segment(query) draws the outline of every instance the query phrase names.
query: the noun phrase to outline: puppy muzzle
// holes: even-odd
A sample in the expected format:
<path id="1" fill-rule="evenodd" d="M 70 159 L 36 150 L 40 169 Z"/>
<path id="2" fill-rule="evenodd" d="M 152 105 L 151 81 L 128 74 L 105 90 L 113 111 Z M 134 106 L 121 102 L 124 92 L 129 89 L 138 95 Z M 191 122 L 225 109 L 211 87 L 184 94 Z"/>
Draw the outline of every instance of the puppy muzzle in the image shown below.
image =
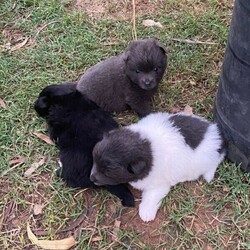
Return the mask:
<path id="1" fill-rule="evenodd" d="M 154 80 L 146 79 L 147 80 L 143 80 L 141 83 L 141 87 L 146 90 L 148 90 L 153 89 L 156 85 L 155 81 Z"/>

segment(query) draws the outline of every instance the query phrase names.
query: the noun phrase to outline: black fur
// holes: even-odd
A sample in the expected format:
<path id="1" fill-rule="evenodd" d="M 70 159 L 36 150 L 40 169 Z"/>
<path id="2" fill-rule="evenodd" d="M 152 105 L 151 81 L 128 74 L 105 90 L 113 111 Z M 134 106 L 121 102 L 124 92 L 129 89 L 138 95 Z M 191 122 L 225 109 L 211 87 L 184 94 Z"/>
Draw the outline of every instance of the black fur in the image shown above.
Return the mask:
<path id="1" fill-rule="evenodd" d="M 125 128 L 122 128 L 117 130 L 113 130 L 104 136 L 103 140 L 97 143 L 93 151 L 94 163 L 91 174 L 90 179 L 98 185 L 105 185 L 103 184 L 115 185 L 119 183 L 125 183 L 133 181 L 142 179 L 147 176 L 151 169 L 152 165 L 152 158 L 151 145 L 149 141 L 145 139 L 141 139 L 139 133 L 137 133 Z"/>
<path id="2" fill-rule="evenodd" d="M 104 111 L 91 101 L 75 89 L 75 83 L 67 83 L 60 85 L 51 85 L 44 88 L 36 101 L 34 107 L 39 115 L 46 119 L 50 137 L 54 140 L 60 151 L 60 160 L 62 163 L 61 178 L 70 186 L 76 188 L 95 188 L 96 186 L 90 179 L 90 175 L 93 163 L 92 151 L 96 143 L 102 139 L 104 133 L 118 127 L 118 125 L 112 118 L 110 114 Z M 121 199 L 124 206 L 134 206 L 134 199 L 132 194 L 124 183 L 113 187 L 107 186 L 107 189 Z"/>
<path id="3" fill-rule="evenodd" d="M 184 138 L 186 143 L 193 149 L 195 149 L 200 143 L 203 139 L 209 125 L 210 124 L 206 121 L 195 117 L 184 115 L 176 114 L 169 118 L 170 121 L 172 121 L 174 126 L 177 127 Z"/>

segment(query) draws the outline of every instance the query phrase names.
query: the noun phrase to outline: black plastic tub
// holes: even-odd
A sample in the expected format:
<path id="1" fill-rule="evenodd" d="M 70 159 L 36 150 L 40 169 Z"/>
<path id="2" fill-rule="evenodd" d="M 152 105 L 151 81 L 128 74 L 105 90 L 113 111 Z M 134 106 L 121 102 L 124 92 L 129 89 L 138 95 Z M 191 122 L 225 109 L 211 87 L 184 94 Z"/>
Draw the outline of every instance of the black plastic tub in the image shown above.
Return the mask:
<path id="1" fill-rule="evenodd" d="M 228 41 L 220 77 L 220 81 L 215 101 L 214 116 L 215 120 L 218 124 L 223 134 L 228 145 L 228 152 L 227 156 L 229 160 L 241 165 L 242 169 L 250 173 L 250 0 L 235 0 Z"/>

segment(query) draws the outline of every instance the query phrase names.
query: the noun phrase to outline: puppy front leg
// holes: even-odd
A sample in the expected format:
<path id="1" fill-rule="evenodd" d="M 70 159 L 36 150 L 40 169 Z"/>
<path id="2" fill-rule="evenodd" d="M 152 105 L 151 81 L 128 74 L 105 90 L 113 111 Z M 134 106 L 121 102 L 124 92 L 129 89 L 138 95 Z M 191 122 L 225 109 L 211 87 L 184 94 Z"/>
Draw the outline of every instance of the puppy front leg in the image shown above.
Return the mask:
<path id="1" fill-rule="evenodd" d="M 131 192 L 127 186 L 126 184 L 120 184 L 116 185 L 110 185 L 106 186 L 107 190 L 111 193 L 115 195 L 119 198 L 120 198 L 122 205 L 126 207 L 134 207 L 135 203 L 133 194 Z"/>
<path id="2" fill-rule="evenodd" d="M 128 103 L 128 104 L 131 108 L 133 110 L 140 116 L 138 117 L 143 117 L 149 114 L 151 111 L 150 101 L 142 100 L 137 100 L 135 101 L 135 100 L 133 101 Z"/>
<path id="3" fill-rule="evenodd" d="M 139 215 L 141 219 L 145 222 L 147 222 L 155 219 L 157 211 L 161 204 L 161 201 L 166 195 L 169 191 L 170 189 L 169 187 L 165 187 L 165 188 L 158 189 L 148 190 L 143 191 L 142 196 L 142 201 L 139 206 Z"/>

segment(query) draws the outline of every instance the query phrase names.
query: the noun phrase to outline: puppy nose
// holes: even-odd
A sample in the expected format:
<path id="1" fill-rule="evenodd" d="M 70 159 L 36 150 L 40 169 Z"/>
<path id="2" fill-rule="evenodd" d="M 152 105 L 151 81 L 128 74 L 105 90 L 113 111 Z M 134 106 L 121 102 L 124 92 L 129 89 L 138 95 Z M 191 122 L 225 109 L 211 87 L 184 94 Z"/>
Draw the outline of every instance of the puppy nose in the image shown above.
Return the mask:
<path id="1" fill-rule="evenodd" d="M 144 80 L 144 84 L 149 87 L 149 86 L 154 84 L 154 80 L 150 78 Z"/>
<path id="2" fill-rule="evenodd" d="M 96 182 L 97 181 L 96 177 L 92 174 L 90 175 L 90 179 L 92 182 Z"/>

